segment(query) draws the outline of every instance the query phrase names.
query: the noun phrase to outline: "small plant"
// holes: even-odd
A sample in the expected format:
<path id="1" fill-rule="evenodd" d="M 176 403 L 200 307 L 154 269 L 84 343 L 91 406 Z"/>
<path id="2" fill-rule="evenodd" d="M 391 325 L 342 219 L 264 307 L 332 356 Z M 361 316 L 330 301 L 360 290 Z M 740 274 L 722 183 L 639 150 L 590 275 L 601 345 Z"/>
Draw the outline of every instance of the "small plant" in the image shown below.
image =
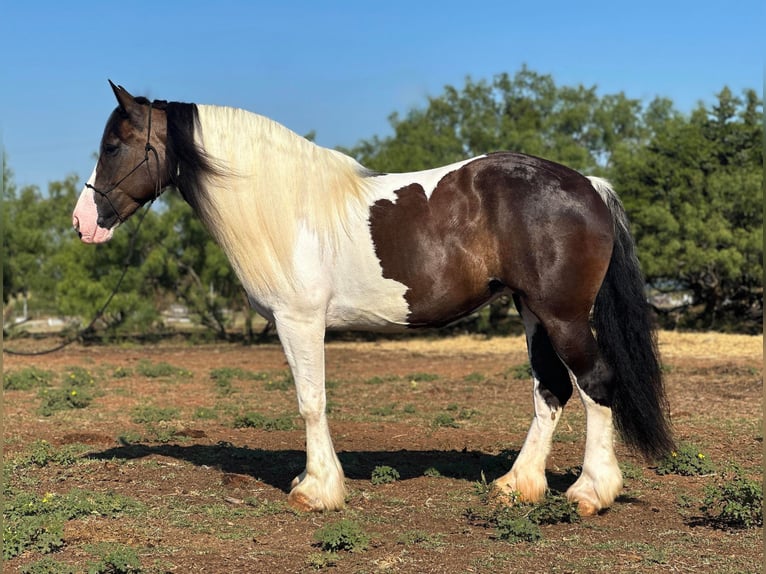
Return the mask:
<path id="1" fill-rule="evenodd" d="M 336 553 L 341 551 L 354 552 L 360 552 L 365 550 L 369 547 L 370 538 L 362 529 L 360 525 L 354 521 L 346 519 L 340 521 L 328 524 L 318 530 L 314 535 L 314 539 L 319 547 L 326 552 L 332 552 Z"/>
<path id="2" fill-rule="evenodd" d="M 435 548 L 445 545 L 440 534 L 431 534 L 422 530 L 409 530 L 400 535 L 397 540 L 397 543 L 407 546 L 416 545 L 428 548 Z"/>
<path id="3" fill-rule="evenodd" d="M 373 469 L 371 477 L 371 483 L 374 485 L 379 485 L 392 483 L 400 479 L 400 473 L 395 469 L 389 466 L 384 465 L 380 466 L 377 466 Z"/>
<path id="4" fill-rule="evenodd" d="M 181 377 L 190 377 L 193 375 L 190 371 L 173 366 L 165 362 L 153 363 L 147 360 L 140 360 L 136 368 L 136 372 L 140 375 L 147 378 Z"/>
<path id="5" fill-rule="evenodd" d="M 717 483 L 706 487 L 703 503 L 700 509 L 713 525 L 722 528 L 754 528 L 763 526 L 763 502 L 762 485 L 758 482 L 745 477 L 740 467 L 733 465 L 723 473 Z"/>
<path id="6" fill-rule="evenodd" d="M 432 426 L 439 428 L 460 428 L 460 424 L 456 422 L 454 417 L 446 413 L 440 413 L 433 419 Z"/>
<path id="7" fill-rule="evenodd" d="M 465 514 L 470 521 L 488 527 L 494 528 L 498 539 L 513 542 L 523 541 L 534 542 L 541 538 L 540 524 L 572 523 L 580 521 L 580 516 L 577 511 L 577 504 L 569 501 L 562 495 L 549 496 L 539 503 L 535 504 L 521 502 L 518 492 L 508 495 L 510 505 L 498 505 L 490 508 L 474 509 L 468 509 Z"/>
<path id="8" fill-rule="evenodd" d="M 47 556 L 40 560 L 21 567 L 20 574 L 75 574 L 77 572 L 73 566 L 53 559 L 53 558 Z"/>
<path id="9" fill-rule="evenodd" d="M 473 372 L 463 377 L 465 382 L 474 382 L 476 383 L 484 381 L 486 377 L 483 373 L 477 372 Z"/>
<path id="10" fill-rule="evenodd" d="M 686 444 L 681 444 L 677 450 L 672 452 L 661 460 L 657 465 L 656 472 L 661 475 L 672 474 L 676 474 L 686 476 L 701 476 L 713 474 L 715 469 L 711 460 L 694 445 Z"/>
<path id="11" fill-rule="evenodd" d="M 313 552 L 308 555 L 306 562 L 308 566 L 315 570 L 321 570 L 330 567 L 334 567 L 338 561 L 338 555 L 334 552 Z"/>
<path id="12" fill-rule="evenodd" d="M 268 391 L 288 391 L 294 388 L 295 383 L 291 373 L 287 372 L 280 377 L 276 378 L 269 377 L 264 384 L 264 389 Z M 326 381 L 327 384 L 330 381 Z"/>
<path id="13" fill-rule="evenodd" d="M 141 405 L 134 408 L 133 411 L 132 421 L 136 423 L 153 423 L 171 421 L 178 417 L 180 410 L 174 407 L 159 407 L 151 405 Z"/>
<path id="14" fill-rule="evenodd" d="M 40 387 L 49 386 L 53 378 L 52 373 L 35 367 L 27 367 L 20 370 L 7 372 L 3 373 L 3 390 L 28 390 Z"/>
<path id="15" fill-rule="evenodd" d="M 505 372 L 505 376 L 517 380 L 525 380 L 529 379 L 533 377 L 531 366 L 528 362 L 509 367 Z"/>
<path id="16" fill-rule="evenodd" d="M 259 413 L 250 412 L 237 416 L 234 420 L 233 426 L 236 428 L 251 428 L 262 429 L 268 431 L 283 431 L 292 430 L 296 427 L 293 419 L 290 415 L 285 415 L 274 417 L 268 417 Z"/>
<path id="17" fill-rule="evenodd" d="M 421 382 L 429 382 L 434 381 L 439 379 L 439 375 L 429 373 L 418 372 L 407 375 L 407 377 L 410 381 Z"/>
<path id="18" fill-rule="evenodd" d="M 3 542 L 3 553 L 6 560 L 28 550 L 33 550 L 43 553 L 49 553 L 63 546 L 63 529 L 66 521 L 84 516 L 113 516 L 137 508 L 138 504 L 131 499 L 114 493 L 95 493 L 75 489 L 66 494 L 45 493 L 41 496 L 37 494 L 23 491 L 6 493 L 4 511 Z"/>
<path id="19" fill-rule="evenodd" d="M 112 373 L 112 377 L 116 379 L 121 379 L 130 377 L 133 373 L 131 369 L 121 366 L 114 369 Z"/>
<path id="20" fill-rule="evenodd" d="M 383 417 L 390 416 L 395 413 L 396 403 L 391 403 L 389 404 L 372 408 L 370 410 L 370 414 Z"/>
<path id="21" fill-rule="evenodd" d="M 63 447 L 58 449 L 45 440 L 35 440 L 29 447 L 28 452 L 20 455 L 13 461 L 16 467 L 35 465 L 39 467 L 44 467 L 50 464 L 58 464 L 64 466 L 68 466 L 75 463 L 78 459 L 79 455 L 86 451 L 88 447 L 76 444 Z"/>
<path id="22" fill-rule="evenodd" d="M 440 472 L 437 468 L 433 467 L 429 467 L 424 471 L 423 475 L 429 477 L 441 477 L 441 473 Z"/>
<path id="23" fill-rule="evenodd" d="M 71 409 L 79 409 L 87 407 L 92 401 L 93 397 L 93 393 L 90 388 L 74 384 L 65 383 L 64 387 L 54 388 L 43 388 L 38 395 L 43 400 L 37 412 L 44 416 L 50 416 L 59 411 Z"/>
<path id="24" fill-rule="evenodd" d="M 119 546 L 110 550 L 97 562 L 90 564 L 88 570 L 88 574 L 138 574 L 142 571 L 139 558 L 135 551 L 131 548 L 126 546 Z"/>

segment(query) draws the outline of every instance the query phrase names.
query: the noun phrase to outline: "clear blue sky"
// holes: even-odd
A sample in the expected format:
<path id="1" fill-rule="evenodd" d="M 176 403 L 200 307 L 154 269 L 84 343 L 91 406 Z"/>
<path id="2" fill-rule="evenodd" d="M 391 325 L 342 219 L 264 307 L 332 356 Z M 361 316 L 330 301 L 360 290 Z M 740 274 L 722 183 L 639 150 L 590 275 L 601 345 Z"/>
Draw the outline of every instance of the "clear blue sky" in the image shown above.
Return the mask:
<path id="1" fill-rule="evenodd" d="M 722 2 L 705 0 L 571 1 L 462 0 L 238 1 L 17 1 L 7 0 L 0 11 L 0 133 L 17 186 L 46 184 L 75 172 L 83 181 L 90 173 L 104 124 L 115 103 L 106 79 L 124 85 L 131 93 L 162 99 L 243 107 L 276 120 L 303 135 L 315 129 L 318 143 L 331 147 L 389 134 L 388 114 L 424 105 L 428 96 L 441 94 L 446 84 L 462 87 L 466 76 L 488 79 L 500 72 L 514 73 L 524 64 L 538 73 L 551 74 L 558 85 L 597 85 L 601 94 L 623 91 L 630 97 L 649 100 L 658 95 L 671 98 L 681 111 L 688 112 L 700 101 L 710 102 L 725 84 L 738 93 L 747 87 L 763 92 L 764 0 Z"/>

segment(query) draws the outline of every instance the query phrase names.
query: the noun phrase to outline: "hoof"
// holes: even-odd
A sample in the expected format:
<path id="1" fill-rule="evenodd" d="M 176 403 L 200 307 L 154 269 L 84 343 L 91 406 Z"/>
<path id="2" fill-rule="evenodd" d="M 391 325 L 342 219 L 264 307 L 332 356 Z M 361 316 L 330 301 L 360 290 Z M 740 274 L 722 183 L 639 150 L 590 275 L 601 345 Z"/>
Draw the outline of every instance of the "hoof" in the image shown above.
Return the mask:
<path id="1" fill-rule="evenodd" d="M 577 509 L 580 516 L 594 516 L 599 513 L 600 509 L 591 503 L 587 501 L 578 501 Z"/>
<path id="2" fill-rule="evenodd" d="M 303 493 L 296 490 L 293 490 L 288 497 L 288 505 L 299 512 L 321 512 L 325 510 L 325 506 L 318 498 L 310 497 Z"/>
<path id="3" fill-rule="evenodd" d="M 544 477 L 541 481 L 539 478 L 522 477 L 511 472 L 496 480 L 494 484 L 493 495 L 506 504 L 510 505 L 517 501 L 533 503 L 541 501 L 545 496 L 547 489 L 547 483 Z"/>

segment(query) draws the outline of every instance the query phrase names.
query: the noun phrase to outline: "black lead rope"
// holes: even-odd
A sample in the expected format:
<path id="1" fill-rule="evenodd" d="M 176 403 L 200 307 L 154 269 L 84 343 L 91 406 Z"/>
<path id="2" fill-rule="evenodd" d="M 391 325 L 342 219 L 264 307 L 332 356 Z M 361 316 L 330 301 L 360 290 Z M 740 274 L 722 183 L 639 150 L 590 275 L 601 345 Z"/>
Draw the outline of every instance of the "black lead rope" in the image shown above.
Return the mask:
<path id="1" fill-rule="evenodd" d="M 153 152 L 157 165 L 157 176 L 154 196 L 149 202 L 147 207 L 142 214 L 131 237 L 128 252 L 124 261 L 120 277 L 109 295 L 87 326 L 71 338 L 54 347 L 40 351 L 21 351 L 3 348 L 3 352 L 10 355 L 25 356 L 41 356 L 62 350 L 94 330 L 95 323 L 102 318 L 111 302 L 118 291 L 127 273 L 134 252 L 139 230 L 154 202 L 159 196 L 161 189 L 161 183 L 159 177 L 159 158 L 157 150 L 150 144 L 152 104 L 149 104 L 149 116 L 147 130 L 147 141 L 145 145 L 145 155 L 143 160 L 108 190 L 104 192 L 86 183 L 85 187 L 89 188 L 106 198 L 110 205 L 117 215 L 120 223 L 124 222 L 109 199 L 108 194 L 116 188 L 145 163 L 149 170 L 149 153 Z"/>

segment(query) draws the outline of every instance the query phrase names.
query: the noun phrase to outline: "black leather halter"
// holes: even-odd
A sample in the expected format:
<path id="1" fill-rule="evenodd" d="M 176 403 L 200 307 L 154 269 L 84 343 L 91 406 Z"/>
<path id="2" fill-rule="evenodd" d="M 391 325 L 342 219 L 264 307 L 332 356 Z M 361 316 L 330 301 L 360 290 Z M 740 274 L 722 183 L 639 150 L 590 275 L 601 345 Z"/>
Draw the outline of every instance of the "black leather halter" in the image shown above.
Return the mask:
<path id="1" fill-rule="evenodd" d="M 106 190 L 101 190 L 88 183 L 85 186 L 106 199 L 121 224 L 124 220 L 109 198 L 109 194 L 117 188 L 136 171 L 145 164 L 149 165 L 149 154 L 152 152 L 157 163 L 157 177 L 155 189 L 155 199 L 159 194 L 161 186 L 159 168 L 159 156 L 155 147 L 150 143 L 151 131 L 151 124 L 153 104 L 149 103 L 149 109 L 147 127 L 147 140 L 145 146 L 145 153 L 144 157 L 137 165 L 118 181 Z"/>

